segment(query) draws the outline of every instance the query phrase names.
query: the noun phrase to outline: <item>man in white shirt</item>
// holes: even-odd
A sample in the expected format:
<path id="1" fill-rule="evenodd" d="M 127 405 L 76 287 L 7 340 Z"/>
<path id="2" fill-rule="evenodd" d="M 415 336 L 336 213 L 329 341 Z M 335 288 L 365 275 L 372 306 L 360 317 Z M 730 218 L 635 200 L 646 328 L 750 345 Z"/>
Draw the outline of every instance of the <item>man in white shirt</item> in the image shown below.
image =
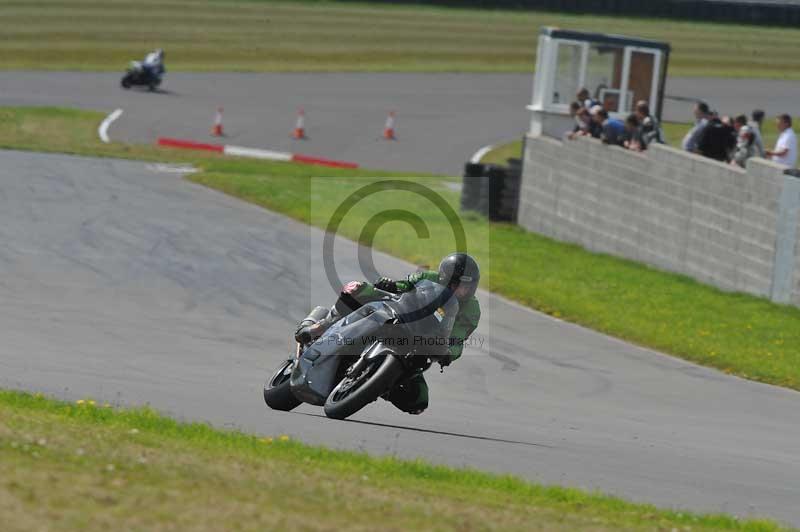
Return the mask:
<path id="1" fill-rule="evenodd" d="M 776 120 L 777 128 L 780 133 L 774 150 L 766 150 L 766 154 L 774 162 L 785 165 L 791 168 L 797 167 L 798 153 L 798 143 L 796 135 L 792 128 L 792 121 L 791 116 L 787 114 L 782 114 Z"/>

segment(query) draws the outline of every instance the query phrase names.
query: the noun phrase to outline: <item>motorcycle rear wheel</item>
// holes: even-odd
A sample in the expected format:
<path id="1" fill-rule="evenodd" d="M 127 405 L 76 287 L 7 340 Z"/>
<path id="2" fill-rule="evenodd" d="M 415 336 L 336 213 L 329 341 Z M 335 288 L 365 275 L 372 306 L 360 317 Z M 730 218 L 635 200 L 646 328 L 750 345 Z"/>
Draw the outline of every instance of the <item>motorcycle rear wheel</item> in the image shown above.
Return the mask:
<path id="1" fill-rule="evenodd" d="M 333 390 L 328 397 L 324 406 L 324 410 L 327 417 L 335 419 L 344 419 L 357 412 L 368 404 L 376 400 L 385 392 L 390 389 L 405 370 L 399 360 L 393 356 L 389 355 L 384 358 L 371 361 L 367 367 L 356 376 L 346 376 Z"/>
<path id="2" fill-rule="evenodd" d="M 303 403 L 295 397 L 290 388 L 290 380 L 291 372 L 294 366 L 295 360 L 290 359 L 283 362 L 272 376 L 266 381 L 263 392 L 265 403 L 274 410 L 289 411 Z"/>

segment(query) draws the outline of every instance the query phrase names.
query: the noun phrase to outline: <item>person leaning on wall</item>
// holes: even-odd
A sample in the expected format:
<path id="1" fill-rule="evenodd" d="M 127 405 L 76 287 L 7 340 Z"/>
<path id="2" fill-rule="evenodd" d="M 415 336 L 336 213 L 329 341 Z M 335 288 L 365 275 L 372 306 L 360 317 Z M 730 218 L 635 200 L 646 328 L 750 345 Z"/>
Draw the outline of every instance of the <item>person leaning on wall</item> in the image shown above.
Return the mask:
<path id="1" fill-rule="evenodd" d="M 647 147 L 647 143 L 643 137 L 643 125 L 637 113 L 633 113 L 628 116 L 624 123 L 624 127 L 623 146 L 629 150 L 639 152 L 644 151 Z"/>
<path id="2" fill-rule="evenodd" d="M 601 127 L 601 134 L 600 138 L 603 143 L 613 145 L 624 146 L 625 134 L 625 125 L 621 120 L 610 117 L 607 111 L 601 108 L 593 116 L 593 121 Z"/>
<path id="3" fill-rule="evenodd" d="M 682 142 L 682 148 L 686 151 L 695 153 L 699 153 L 699 142 L 705 128 L 712 116 L 708 104 L 704 102 L 697 102 L 693 108 L 693 112 L 695 120 L 693 127 L 686 134 Z"/>
<path id="4" fill-rule="evenodd" d="M 570 131 L 566 132 L 565 136 L 570 139 L 573 138 L 577 131 L 579 131 L 581 123 L 578 114 L 580 110 L 584 109 L 581 103 L 577 101 L 573 101 L 570 105 L 569 113 L 574 122 L 574 126 Z"/>
<path id="5" fill-rule="evenodd" d="M 640 123 L 640 134 L 642 142 L 645 146 L 655 142 L 663 144 L 664 143 L 662 130 L 658 121 L 650 112 L 648 103 L 644 100 L 637 101 L 635 109 L 635 114 Z"/>
<path id="6" fill-rule="evenodd" d="M 598 114 L 605 111 L 602 105 L 595 105 L 589 110 L 590 120 L 590 129 L 589 127 L 590 136 L 594 138 L 601 139 L 603 131 L 603 126 L 602 126 L 604 119 Z M 606 117 L 609 116 L 605 112 Z"/>
<path id="7" fill-rule="evenodd" d="M 736 139 L 736 143 L 731 162 L 732 165 L 737 165 L 743 168 L 746 168 L 746 161 L 757 154 L 757 150 L 755 140 L 755 135 L 752 128 L 748 125 L 746 115 L 739 115 L 734 120 L 733 124 L 737 135 Z"/>
<path id="8" fill-rule="evenodd" d="M 589 112 L 586 108 L 581 107 L 577 112 L 575 116 L 575 125 L 572 131 L 566 134 L 567 139 L 572 140 L 579 136 L 592 136 L 592 121 Z"/>

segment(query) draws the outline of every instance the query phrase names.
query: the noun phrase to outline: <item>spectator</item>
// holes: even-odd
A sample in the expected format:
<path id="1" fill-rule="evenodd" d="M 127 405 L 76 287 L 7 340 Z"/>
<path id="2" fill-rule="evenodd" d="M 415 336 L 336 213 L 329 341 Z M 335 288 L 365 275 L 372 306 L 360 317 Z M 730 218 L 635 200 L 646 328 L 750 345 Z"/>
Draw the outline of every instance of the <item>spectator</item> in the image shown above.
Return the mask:
<path id="1" fill-rule="evenodd" d="M 746 166 L 746 161 L 756 154 L 755 136 L 752 129 L 747 123 L 747 119 L 745 115 L 739 115 L 734 120 L 734 128 L 737 133 L 737 139 L 731 163 L 738 165 L 743 168 Z"/>
<path id="2" fill-rule="evenodd" d="M 588 111 L 593 107 L 601 103 L 591 97 L 590 92 L 584 87 L 577 93 L 576 97 L 577 101 L 581 103 Z"/>
<path id="3" fill-rule="evenodd" d="M 589 111 L 590 115 L 590 135 L 594 138 L 600 139 L 602 135 L 602 123 L 604 119 L 596 116 L 600 112 L 605 110 L 601 105 L 593 105 Z"/>
<path id="4" fill-rule="evenodd" d="M 763 142 L 761 131 L 765 114 L 763 110 L 754 110 L 751 115 L 751 120 L 748 124 L 754 136 L 754 141 L 756 152 L 758 156 L 764 158 L 766 157 L 766 153 Z"/>
<path id="5" fill-rule="evenodd" d="M 571 140 L 578 136 L 591 136 L 592 122 L 591 117 L 588 110 L 582 107 L 578 111 L 575 117 L 576 123 L 574 130 L 567 135 L 567 138 Z"/>
<path id="6" fill-rule="evenodd" d="M 593 121 L 601 127 L 601 132 L 600 139 L 607 144 L 623 146 L 624 142 L 625 128 L 624 124 L 621 120 L 609 117 L 608 113 L 605 109 L 601 108 L 593 115 Z"/>
<path id="7" fill-rule="evenodd" d="M 695 124 L 685 136 L 682 142 L 682 146 L 685 151 L 694 152 L 698 152 L 698 145 L 703 132 L 711 116 L 711 115 L 708 105 L 704 102 L 699 102 L 695 104 L 693 111 L 695 119 Z"/>
<path id="8" fill-rule="evenodd" d="M 626 119 L 624 125 L 623 146 L 633 151 L 643 151 L 646 147 L 646 143 L 642 137 L 642 124 L 637 114 L 630 114 Z"/>
<path id="9" fill-rule="evenodd" d="M 569 114 L 575 123 L 573 127 L 567 134 L 568 138 L 572 134 L 579 130 L 580 123 L 579 119 L 577 115 L 578 111 L 583 108 L 582 104 L 574 100 L 570 105 Z"/>
<path id="10" fill-rule="evenodd" d="M 798 143 L 796 135 L 792 128 L 792 119 L 790 115 L 786 114 L 782 114 L 776 120 L 777 128 L 780 133 L 774 150 L 766 150 L 766 153 L 774 162 L 788 166 L 792 168 L 796 167 L 798 156 Z"/>
<path id="11" fill-rule="evenodd" d="M 656 118 L 650 114 L 649 106 L 646 101 L 642 100 L 636 103 L 635 113 L 641 124 L 640 129 L 640 137 L 644 147 L 653 142 L 664 143 L 663 136 L 660 126 Z"/>
<path id="12" fill-rule="evenodd" d="M 713 116 L 707 123 L 702 131 L 698 142 L 697 149 L 703 156 L 717 160 L 727 162 L 736 144 L 735 130 L 729 123 L 725 123 L 717 116 Z M 730 122 L 729 117 L 726 121 Z"/>

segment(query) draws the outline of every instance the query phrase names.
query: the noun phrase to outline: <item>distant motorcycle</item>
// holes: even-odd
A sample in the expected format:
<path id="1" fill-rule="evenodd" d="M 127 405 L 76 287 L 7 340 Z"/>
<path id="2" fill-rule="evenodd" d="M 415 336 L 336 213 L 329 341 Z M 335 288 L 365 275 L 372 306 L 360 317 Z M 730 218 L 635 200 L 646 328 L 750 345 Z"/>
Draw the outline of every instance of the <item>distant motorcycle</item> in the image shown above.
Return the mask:
<path id="1" fill-rule="evenodd" d="M 156 73 L 150 68 L 145 67 L 143 63 L 139 61 L 132 61 L 126 73 L 121 80 L 121 87 L 127 90 L 133 86 L 145 86 L 151 91 L 155 91 L 160 85 L 162 80 L 162 76 Z"/>
<path id="2" fill-rule="evenodd" d="M 283 362 L 267 381 L 264 387 L 264 398 L 267 405 L 276 410 L 289 411 L 303 403 L 321 406 L 329 418 L 345 419 L 380 397 L 386 397 L 398 383 L 408 376 L 428 369 L 437 358 L 437 351 L 447 352 L 447 344 L 458 309 L 458 303 L 450 290 L 429 281 L 422 281 L 410 292 L 398 295 L 375 289 L 383 296 L 377 301 L 368 303 L 336 322 L 320 338 L 308 345 L 298 345 L 296 354 Z M 324 307 L 317 307 L 309 318 L 322 319 Z"/>

